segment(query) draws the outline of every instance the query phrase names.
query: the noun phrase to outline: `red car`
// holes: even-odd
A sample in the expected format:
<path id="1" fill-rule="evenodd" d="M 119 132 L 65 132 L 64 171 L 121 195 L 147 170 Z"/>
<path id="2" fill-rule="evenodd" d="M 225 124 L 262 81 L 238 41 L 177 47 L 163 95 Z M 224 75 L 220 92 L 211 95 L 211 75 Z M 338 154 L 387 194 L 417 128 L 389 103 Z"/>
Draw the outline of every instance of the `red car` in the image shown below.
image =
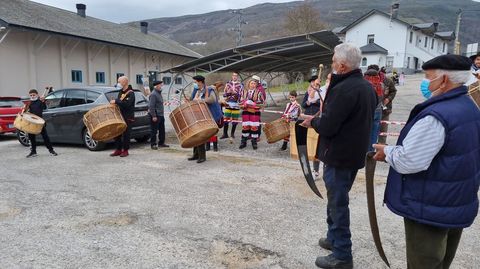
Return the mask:
<path id="1" fill-rule="evenodd" d="M 24 105 L 20 97 L 0 97 L 0 134 L 11 133 L 17 132 L 13 125 L 15 119 L 17 115 L 22 109 Z"/>

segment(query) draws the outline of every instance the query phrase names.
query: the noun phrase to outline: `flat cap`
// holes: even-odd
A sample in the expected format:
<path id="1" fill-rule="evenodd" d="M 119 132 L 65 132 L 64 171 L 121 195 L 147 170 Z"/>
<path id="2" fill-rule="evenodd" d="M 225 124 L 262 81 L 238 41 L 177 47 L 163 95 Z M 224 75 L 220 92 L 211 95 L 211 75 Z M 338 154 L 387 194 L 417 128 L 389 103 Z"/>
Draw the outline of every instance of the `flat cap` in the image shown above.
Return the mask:
<path id="1" fill-rule="evenodd" d="M 153 84 L 153 86 L 156 86 L 160 84 L 163 84 L 163 81 L 154 81 Z"/>
<path id="2" fill-rule="evenodd" d="M 193 77 L 193 80 L 198 81 L 204 82 L 205 81 L 205 77 L 204 77 L 200 75 L 197 75 Z"/>
<path id="3" fill-rule="evenodd" d="M 470 59 L 464 56 L 450 54 L 448 55 L 442 55 L 434 58 L 426 62 L 422 65 L 422 69 L 425 70 L 439 69 L 444 70 L 458 70 L 456 71 L 466 70 L 464 71 L 470 70 L 472 64 Z"/>

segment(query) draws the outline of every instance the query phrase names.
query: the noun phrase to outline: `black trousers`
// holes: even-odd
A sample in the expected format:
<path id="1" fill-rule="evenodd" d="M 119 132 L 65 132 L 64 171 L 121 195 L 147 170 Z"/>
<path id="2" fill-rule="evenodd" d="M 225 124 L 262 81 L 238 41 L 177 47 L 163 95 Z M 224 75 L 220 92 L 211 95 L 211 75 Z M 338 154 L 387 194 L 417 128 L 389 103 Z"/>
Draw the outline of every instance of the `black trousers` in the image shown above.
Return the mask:
<path id="1" fill-rule="evenodd" d="M 42 127 L 41 135 L 43 139 L 44 143 L 48 150 L 53 150 L 53 148 L 52 146 L 46 130 L 46 125 L 44 125 L 43 129 Z M 37 143 L 36 142 L 36 135 L 34 134 L 28 134 L 29 139 L 31 144 L 31 150 L 32 152 L 36 152 Z"/>
<path id="2" fill-rule="evenodd" d="M 151 145 L 156 145 L 157 137 L 157 133 L 158 135 L 158 145 L 163 145 L 165 142 L 165 120 L 164 116 L 157 116 L 157 121 L 153 123 L 153 119 L 150 115 L 151 134 L 151 138 L 150 139 Z"/>
<path id="3" fill-rule="evenodd" d="M 115 138 L 115 142 L 116 150 L 129 150 L 130 142 L 131 131 L 132 127 L 133 121 L 126 120 L 127 126 L 127 127 L 123 134 Z"/>

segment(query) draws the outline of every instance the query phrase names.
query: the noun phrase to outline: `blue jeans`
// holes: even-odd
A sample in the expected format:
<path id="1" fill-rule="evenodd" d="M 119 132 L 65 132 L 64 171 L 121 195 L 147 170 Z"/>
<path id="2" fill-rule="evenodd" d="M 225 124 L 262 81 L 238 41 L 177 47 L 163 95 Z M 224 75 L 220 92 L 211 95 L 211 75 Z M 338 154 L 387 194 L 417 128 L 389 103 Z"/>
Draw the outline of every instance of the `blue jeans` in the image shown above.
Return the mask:
<path id="1" fill-rule="evenodd" d="M 338 259 L 348 261 L 352 260 L 352 247 L 350 227 L 349 200 L 349 192 L 352 186 L 358 171 L 357 169 L 341 169 L 327 165 L 324 165 L 324 175 L 323 177 L 327 191 L 327 197 L 328 201 L 327 206 L 327 221 L 328 227 L 327 238 L 332 245 L 334 257 Z"/>
<path id="2" fill-rule="evenodd" d="M 380 121 L 382 117 L 382 110 L 381 108 L 375 110 L 374 119 L 372 127 L 371 136 L 369 147 L 369 151 L 373 151 L 374 150 L 372 145 L 377 143 L 379 134 L 380 126 Z"/>

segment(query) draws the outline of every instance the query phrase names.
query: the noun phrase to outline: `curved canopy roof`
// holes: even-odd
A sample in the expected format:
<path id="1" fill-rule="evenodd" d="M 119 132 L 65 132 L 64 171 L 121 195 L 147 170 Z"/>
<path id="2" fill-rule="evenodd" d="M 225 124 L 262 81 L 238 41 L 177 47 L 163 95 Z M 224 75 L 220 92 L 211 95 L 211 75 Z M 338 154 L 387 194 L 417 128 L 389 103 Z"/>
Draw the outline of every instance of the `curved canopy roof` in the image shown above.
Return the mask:
<path id="1" fill-rule="evenodd" d="M 211 73 L 220 71 L 225 72 L 284 72 L 305 71 L 322 64 L 327 64 L 331 62 L 334 47 L 340 43 L 339 39 L 335 34 L 330 31 L 321 31 L 313 33 L 287 37 L 241 46 L 229 49 L 212 54 L 163 71 L 172 73 L 199 72 Z"/>

